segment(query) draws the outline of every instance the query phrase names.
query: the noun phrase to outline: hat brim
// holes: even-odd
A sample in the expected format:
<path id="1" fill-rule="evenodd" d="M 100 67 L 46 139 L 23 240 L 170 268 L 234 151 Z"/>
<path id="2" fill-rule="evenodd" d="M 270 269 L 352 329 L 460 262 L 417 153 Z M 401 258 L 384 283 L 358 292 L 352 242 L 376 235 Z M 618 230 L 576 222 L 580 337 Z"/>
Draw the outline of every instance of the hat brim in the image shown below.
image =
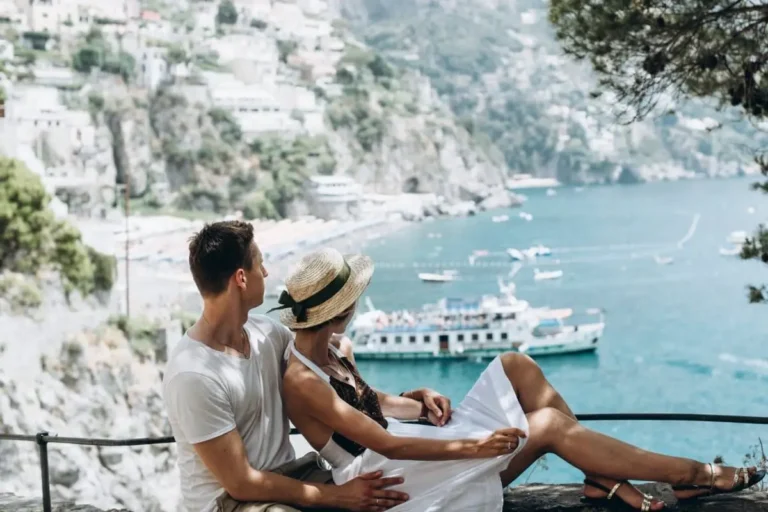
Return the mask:
<path id="1" fill-rule="evenodd" d="M 345 259 L 350 268 L 350 276 L 342 288 L 332 297 L 328 301 L 307 310 L 307 321 L 299 322 L 290 309 L 283 309 L 280 314 L 280 321 L 288 328 L 294 330 L 309 328 L 321 324 L 338 316 L 350 307 L 359 299 L 370 283 L 374 270 L 374 263 L 368 256 L 360 254 L 345 255 Z"/>

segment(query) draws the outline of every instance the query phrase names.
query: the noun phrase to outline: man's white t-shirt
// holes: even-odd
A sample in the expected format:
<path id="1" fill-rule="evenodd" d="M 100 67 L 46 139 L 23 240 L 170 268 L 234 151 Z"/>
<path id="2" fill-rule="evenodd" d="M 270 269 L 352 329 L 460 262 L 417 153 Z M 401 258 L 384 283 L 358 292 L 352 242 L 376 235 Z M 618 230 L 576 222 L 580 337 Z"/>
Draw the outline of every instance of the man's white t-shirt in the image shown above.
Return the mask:
<path id="1" fill-rule="evenodd" d="M 251 356 L 247 359 L 217 351 L 185 335 L 174 348 L 169 358 L 163 380 L 163 396 L 169 420 L 177 443 L 183 505 L 190 512 L 210 512 L 215 510 L 216 499 L 225 491 L 196 453 L 192 445 L 221 436 L 236 428 L 242 438 L 251 466 L 258 470 L 271 470 L 296 458 L 289 439 L 289 422 L 282 404 L 282 377 L 285 364 L 283 359 L 293 333 L 267 316 L 251 314 L 245 326 L 251 345 Z"/>

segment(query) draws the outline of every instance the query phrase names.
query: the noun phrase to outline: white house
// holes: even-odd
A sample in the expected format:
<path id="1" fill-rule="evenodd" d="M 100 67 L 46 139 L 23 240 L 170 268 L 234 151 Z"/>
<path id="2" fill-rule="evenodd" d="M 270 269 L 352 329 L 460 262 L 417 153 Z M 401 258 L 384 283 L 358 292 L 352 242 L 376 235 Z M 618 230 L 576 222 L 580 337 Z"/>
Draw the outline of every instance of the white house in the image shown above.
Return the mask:
<path id="1" fill-rule="evenodd" d="M 33 71 L 35 84 L 44 86 L 59 87 L 64 87 L 73 86 L 79 83 L 78 75 L 71 68 L 65 68 L 49 66 L 43 66 L 37 65 Z"/>
<path id="2" fill-rule="evenodd" d="M 213 104 L 218 107 L 223 108 L 233 113 L 246 137 L 255 136 L 261 133 L 270 132 L 295 132 L 301 130 L 301 123 L 290 117 L 290 111 L 282 107 L 278 101 L 268 91 L 244 84 L 233 84 L 209 88 Z"/>
<path id="3" fill-rule="evenodd" d="M 0 39 L 0 61 L 13 61 L 15 57 L 15 52 L 13 43 L 9 41 Z"/>
<path id="4" fill-rule="evenodd" d="M 329 176 L 323 175 L 317 175 L 309 178 L 305 187 L 305 195 L 311 214 L 319 218 L 328 219 L 344 219 L 354 217 L 363 197 L 362 187 L 348 176 L 336 175 Z"/>
<path id="5" fill-rule="evenodd" d="M 150 90 L 154 90 L 164 81 L 169 78 L 169 73 L 168 64 L 166 58 L 167 48 L 162 47 L 146 46 L 141 48 L 136 55 L 136 81 L 139 86 Z"/>
<path id="6" fill-rule="evenodd" d="M 233 71 L 237 79 L 243 83 L 256 85 L 261 88 L 272 89 L 277 81 L 279 59 L 278 50 L 274 39 L 262 34 L 250 35 L 235 34 L 208 41 L 206 45 L 208 49 L 217 53 L 221 63 L 229 66 Z"/>
<path id="7" fill-rule="evenodd" d="M 29 0 L 25 7 L 25 12 L 27 16 L 27 23 L 30 31 L 41 32 L 57 33 L 60 23 L 64 21 L 69 5 L 62 0 Z"/>

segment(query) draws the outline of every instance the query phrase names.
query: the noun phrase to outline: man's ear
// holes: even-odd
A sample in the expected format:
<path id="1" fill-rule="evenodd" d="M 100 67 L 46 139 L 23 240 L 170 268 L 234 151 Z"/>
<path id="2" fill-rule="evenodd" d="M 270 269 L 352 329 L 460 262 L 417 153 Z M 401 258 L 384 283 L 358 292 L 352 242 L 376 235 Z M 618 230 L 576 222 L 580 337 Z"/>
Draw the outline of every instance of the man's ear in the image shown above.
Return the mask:
<path id="1" fill-rule="evenodd" d="M 236 271 L 234 276 L 236 285 L 241 288 L 245 288 L 247 281 L 246 275 L 244 269 L 241 268 Z"/>

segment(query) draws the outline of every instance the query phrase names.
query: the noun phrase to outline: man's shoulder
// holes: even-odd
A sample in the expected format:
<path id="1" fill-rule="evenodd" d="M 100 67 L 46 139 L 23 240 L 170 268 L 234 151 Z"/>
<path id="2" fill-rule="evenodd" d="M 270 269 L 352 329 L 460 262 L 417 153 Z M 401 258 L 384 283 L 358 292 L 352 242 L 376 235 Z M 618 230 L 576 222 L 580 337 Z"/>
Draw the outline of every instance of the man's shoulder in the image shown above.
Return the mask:
<path id="1" fill-rule="evenodd" d="M 248 316 L 246 325 L 249 329 L 253 342 L 258 345 L 265 344 L 276 347 L 279 351 L 284 351 L 288 345 L 293 336 L 291 331 L 277 321 L 265 315 L 251 312 Z"/>
<path id="2" fill-rule="evenodd" d="M 194 340 L 185 335 L 177 342 L 167 361 L 163 379 L 166 383 L 178 374 L 195 374 L 199 375 L 203 378 L 210 378 L 215 377 L 215 372 L 211 371 L 212 363 L 211 359 L 217 354 L 212 354 L 210 349 L 201 343 Z"/>

